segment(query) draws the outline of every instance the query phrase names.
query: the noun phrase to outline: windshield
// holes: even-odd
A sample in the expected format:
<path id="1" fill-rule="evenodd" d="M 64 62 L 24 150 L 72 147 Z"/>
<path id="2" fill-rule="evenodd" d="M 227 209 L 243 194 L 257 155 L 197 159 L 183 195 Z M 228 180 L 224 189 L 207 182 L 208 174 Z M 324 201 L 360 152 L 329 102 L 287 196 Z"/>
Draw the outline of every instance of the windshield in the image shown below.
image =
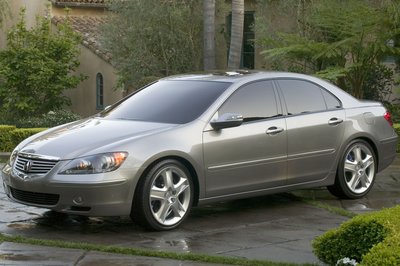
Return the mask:
<path id="1" fill-rule="evenodd" d="M 118 119 L 133 120 L 177 124 L 183 124 L 192 121 L 200 116 L 226 89 L 231 83 L 226 82 L 183 80 L 165 81 L 159 81 L 143 89 L 128 97 L 116 105 L 100 114 L 100 116 L 110 119 Z"/>

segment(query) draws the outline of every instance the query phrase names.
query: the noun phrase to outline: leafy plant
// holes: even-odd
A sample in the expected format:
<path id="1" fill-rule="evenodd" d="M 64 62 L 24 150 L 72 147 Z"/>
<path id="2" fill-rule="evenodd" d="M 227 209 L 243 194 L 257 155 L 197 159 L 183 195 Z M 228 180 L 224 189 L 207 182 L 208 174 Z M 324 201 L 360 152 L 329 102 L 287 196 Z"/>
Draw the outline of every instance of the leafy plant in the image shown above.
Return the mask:
<path id="1" fill-rule="evenodd" d="M 319 76 L 332 81 L 358 98 L 364 98 L 365 85 L 372 66 L 379 62 L 383 56 L 392 55 L 400 55 L 400 48 L 387 45 L 387 41 L 396 37 L 400 32 L 400 3 L 396 1 L 382 1 L 375 3 L 369 1 L 353 0 L 346 1 L 334 0 L 309 1 L 303 11 L 305 15 L 298 18 L 303 30 L 296 33 L 285 33 L 281 32 L 270 38 L 265 38 L 259 43 L 265 48 L 262 52 L 267 59 L 287 62 L 283 66 L 287 68 L 296 67 L 306 73 L 315 73 Z M 305 4 L 306 0 L 301 2 Z"/>
<path id="2" fill-rule="evenodd" d="M 110 1 L 111 14 L 108 22 L 103 28 L 103 44 L 113 55 L 113 62 L 119 75 L 119 85 L 128 91 L 141 87 L 137 84 L 143 77 L 154 76 L 160 77 L 173 74 L 197 70 L 201 68 L 201 46 L 202 42 L 201 31 L 202 22 L 201 1 L 192 0 L 170 1 L 149 0 L 145 1 L 116 1 Z"/>
<path id="3" fill-rule="evenodd" d="M 7 35 L 7 48 L 0 52 L 0 75 L 2 82 L 0 89 L 0 104 L 5 113 L 12 117 L 26 117 L 46 113 L 51 110 L 56 110 L 61 108 L 65 105 L 70 104 L 70 100 L 62 94 L 63 90 L 74 88 L 85 78 L 82 76 L 76 76 L 71 73 L 79 66 L 78 56 L 79 54 L 78 44 L 80 43 L 80 38 L 72 29 L 68 22 L 58 25 L 57 29 L 57 33 L 52 32 L 50 18 L 46 17 L 37 18 L 37 22 L 36 27 L 28 29 L 24 19 L 25 9 L 21 9 L 19 22 L 16 25 Z"/>
<path id="4" fill-rule="evenodd" d="M 2 125 L 0 125 L 0 152 L 11 152 L 20 142 L 29 137 L 44 130 L 46 129 L 44 128 L 27 128 L 19 129 L 14 126 Z"/>
<path id="5" fill-rule="evenodd" d="M 400 259 L 399 253 L 400 241 L 399 233 L 400 227 L 400 205 L 392 208 L 386 209 L 376 212 L 357 216 L 342 224 L 339 228 L 331 230 L 316 238 L 313 243 L 314 252 L 320 260 L 329 265 L 335 265 L 340 260 L 344 258 L 353 259 L 363 265 L 400 265 Z M 388 263 L 381 263 L 386 260 Z"/>
<path id="6" fill-rule="evenodd" d="M 22 118 L 8 123 L 14 124 L 19 128 L 26 128 L 49 127 L 53 127 L 75 121 L 81 119 L 79 115 L 67 110 L 57 110 L 55 111 L 51 111 L 45 114 L 39 116 Z"/>

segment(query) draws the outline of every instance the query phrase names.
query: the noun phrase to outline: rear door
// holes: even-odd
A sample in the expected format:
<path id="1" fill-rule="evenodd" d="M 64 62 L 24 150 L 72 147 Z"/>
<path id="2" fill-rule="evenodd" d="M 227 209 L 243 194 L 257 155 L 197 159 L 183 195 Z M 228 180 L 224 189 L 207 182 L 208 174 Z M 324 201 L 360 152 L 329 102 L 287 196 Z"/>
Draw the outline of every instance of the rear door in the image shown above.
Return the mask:
<path id="1" fill-rule="evenodd" d="M 340 101 L 333 95 L 322 87 L 308 81 L 295 79 L 283 79 L 275 81 L 279 84 L 280 91 L 286 107 L 287 115 L 288 159 L 288 183 L 291 184 L 317 181 L 326 178 L 329 173 L 335 172 L 337 166 L 335 161 L 344 133 L 344 125 L 345 113 L 341 106 Z"/>
<path id="2" fill-rule="evenodd" d="M 287 140 L 286 135 L 286 122 L 282 115 L 282 111 L 277 99 L 277 94 L 272 81 L 259 81 L 242 86 L 225 102 L 215 115 L 216 117 L 225 113 L 237 113 L 243 115 L 244 123 L 240 126 L 216 131 L 208 128 L 203 134 L 204 156 L 206 175 L 206 197 L 212 197 L 268 189 L 268 188 L 285 184 L 287 172 L 286 161 Z"/>

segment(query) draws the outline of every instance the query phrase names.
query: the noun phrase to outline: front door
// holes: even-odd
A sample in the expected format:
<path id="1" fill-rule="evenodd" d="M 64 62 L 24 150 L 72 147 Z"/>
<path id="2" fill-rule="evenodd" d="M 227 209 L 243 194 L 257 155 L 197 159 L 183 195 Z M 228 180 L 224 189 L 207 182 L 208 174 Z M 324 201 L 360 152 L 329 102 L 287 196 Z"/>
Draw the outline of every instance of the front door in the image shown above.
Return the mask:
<path id="1" fill-rule="evenodd" d="M 282 116 L 281 108 L 277 103 L 276 91 L 271 81 L 260 81 L 248 84 L 240 88 L 224 103 L 215 116 L 221 115 L 225 113 L 235 113 L 243 115 L 244 122 L 241 126 L 219 130 L 208 129 L 203 134 L 203 145 L 206 174 L 206 197 L 215 197 L 261 190 L 285 184 L 287 175 L 287 153 L 286 121 Z"/>

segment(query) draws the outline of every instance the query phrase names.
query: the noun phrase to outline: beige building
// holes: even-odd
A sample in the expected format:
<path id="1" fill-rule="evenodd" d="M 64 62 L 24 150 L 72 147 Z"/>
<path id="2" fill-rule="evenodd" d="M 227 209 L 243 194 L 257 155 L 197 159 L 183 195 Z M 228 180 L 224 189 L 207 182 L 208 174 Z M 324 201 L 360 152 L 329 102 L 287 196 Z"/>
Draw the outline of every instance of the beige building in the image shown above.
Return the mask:
<path id="1" fill-rule="evenodd" d="M 105 0 L 8 0 L 11 16 L 4 24 L 3 28 L 0 32 L 0 49 L 5 47 L 6 43 L 6 31 L 15 24 L 19 17 L 18 14 L 21 7 L 26 7 L 26 13 L 25 17 L 28 27 L 34 26 L 36 16 L 50 15 L 54 26 L 61 22 L 66 17 L 66 8 L 68 8 L 68 15 L 71 20 L 74 30 L 82 34 L 83 40 L 80 46 L 81 53 L 79 58 L 80 62 L 80 66 L 76 74 L 83 74 L 88 78 L 80 83 L 77 88 L 64 92 L 71 100 L 72 104 L 70 108 L 73 112 L 77 113 L 83 116 L 88 116 L 94 114 L 120 99 L 124 96 L 124 92 L 120 89 L 116 89 L 117 79 L 114 68 L 111 63 L 111 55 L 103 50 L 99 44 L 99 33 L 98 26 L 105 22 L 106 9 Z M 241 68 L 263 68 L 263 60 L 259 57 L 255 56 L 259 51 L 249 41 L 255 38 L 255 34 L 251 26 L 255 23 L 255 11 L 258 8 L 254 0 L 246 0 L 246 5 L 244 39 L 244 45 Z M 216 41 L 217 67 L 222 69 L 226 67 L 227 62 L 228 40 L 227 35 L 230 30 L 230 5 L 229 1 L 219 1 L 219 6 L 216 11 Z"/>
<path id="2" fill-rule="evenodd" d="M 20 7 L 26 7 L 25 19 L 28 27 L 34 26 L 36 16 L 50 15 L 55 29 L 60 22 L 65 19 L 67 7 L 74 30 L 80 33 L 83 38 L 80 48 L 81 52 L 79 57 L 80 66 L 76 73 L 85 75 L 87 79 L 80 83 L 77 88 L 64 92 L 71 99 L 72 105 L 70 109 L 74 112 L 83 116 L 88 116 L 96 113 L 119 100 L 125 95 L 121 89 L 116 89 L 117 81 L 117 76 L 111 62 L 111 55 L 102 49 L 99 44 L 100 34 L 98 26 L 106 22 L 106 7 L 105 0 L 8 0 L 10 15 L 6 20 L 0 32 L 0 50 L 6 46 L 6 31 L 18 21 Z M 299 8 L 280 1 L 269 1 L 267 6 L 262 4 L 263 1 L 245 0 L 244 36 L 242 53 L 241 68 L 255 69 L 270 69 L 271 67 L 260 54 L 260 49 L 257 45 L 253 45 L 253 40 L 277 31 L 299 30 L 299 26 L 296 19 L 299 14 Z M 231 3 L 227 0 L 218 0 L 216 7 L 216 68 L 223 69 L 227 66 L 231 15 Z"/>
<path id="3" fill-rule="evenodd" d="M 68 15 L 71 20 L 73 28 L 82 35 L 83 40 L 80 46 L 81 52 L 79 58 L 80 66 L 76 73 L 86 75 L 87 79 L 80 83 L 78 87 L 64 93 L 70 98 L 72 103 L 71 110 L 83 116 L 87 116 L 92 115 L 104 109 L 105 107 L 114 103 L 123 97 L 123 91 L 116 89 L 117 77 L 111 62 L 111 55 L 103 50 L 99 44 L 99 31 L 98 26 L 105 22 L 106 8 L 104 0 L 53 0 L 51 12 L 52 16 L 52 23 L 56 25 L 65 18 L 66 13 L 65 8 L 69 9 Z"/>
<path id="4" fill-rule="evenodd" d="M 6 36 L 7 30 L 17 22 L 19 18 L 19 10 L 24 6 L 26 10 L 25 19 L 29 28 L 35 25 L 35 20 L 36 16 L 50 15 L 52 19 L 52 23 L 56 29 L 57 24 L 61 22 L 66 16 L 66 8 L 68 8 L 68 15 L 71 20 L 74 30 L 81 33 L 83 39 L 80 48 L 80 55 L 79 57 L 80 65 L 76 73 L 85 75 L 87 79 L 80 83 L 77 88 L 66 91 L 65 95 L 71 99 L 72 104 L 70 108 L 72 111 L 84 117 L 92 115 L 104 109 L 105 107 L 114 103 L 123 97 L 123 91 L 116 89 L 117 77 L 111 62 L 111 55 L 103 50 L 99 44 L 99 33 L 98 26 L 105 22 L 105 7 L 104 0 L 54 0 L 50 1 L 44 0 L 8 0 L 9 8 L 11 13 L 5 22 L 0 32 L 0 50 L 6 46 Z"/>

